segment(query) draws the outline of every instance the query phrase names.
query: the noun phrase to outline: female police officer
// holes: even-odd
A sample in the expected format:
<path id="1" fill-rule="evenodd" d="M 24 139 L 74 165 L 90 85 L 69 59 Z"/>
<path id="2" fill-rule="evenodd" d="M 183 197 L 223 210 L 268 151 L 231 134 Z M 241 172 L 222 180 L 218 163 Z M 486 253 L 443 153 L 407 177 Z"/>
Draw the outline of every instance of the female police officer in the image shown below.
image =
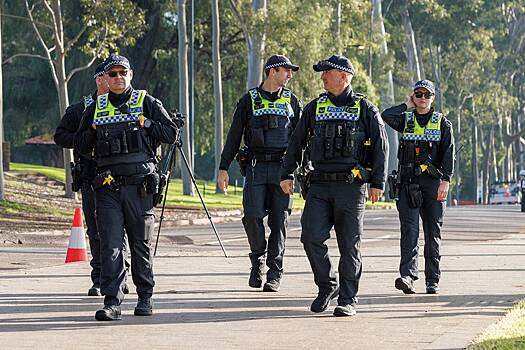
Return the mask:
<path id="1" fill-rule="evenodd" d="M 425 242 L 424 246 L 426 291 L 429 295 L 439 292 L 441 229 L 445 204 L 453 171 L 454 157 L 454 145 L 451 124 L 441 113 L 435 112 L 432 106 L 435 92 L 434 84 L 428 80 L 422 80 L 415 83 L 413 90 L 406 103 L 389 108 L 382 113 L 383 120 L 401 135 L 398 152 L 399 166 L 396 184 L 398 195 L 397 207 L 401 226 L 401 258 L 399 271 L 401 275 L 395 282 L 395 287 L 407 294 L 415 293 L 414 282 L 418 277 L 418 255 L 419 215 L 422 219 Z"/>

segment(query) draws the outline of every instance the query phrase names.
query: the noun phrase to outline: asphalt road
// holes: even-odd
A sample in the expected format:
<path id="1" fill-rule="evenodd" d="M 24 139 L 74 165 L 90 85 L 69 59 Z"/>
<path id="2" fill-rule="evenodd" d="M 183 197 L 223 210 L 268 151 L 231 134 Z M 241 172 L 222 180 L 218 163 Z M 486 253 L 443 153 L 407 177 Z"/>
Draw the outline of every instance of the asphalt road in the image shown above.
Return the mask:
<path id="1" fill-rule="evenodd" d="M 141 318 L 132 316 L 136 298 L 134 291 L 123 300 L 123 321 L 108 323 L 94 322 L 94 311 L 102 305 L 102 299 L 84 295 L 90 286 L 88 263 L 64 264 L 65 247 L 0 247 L 0 310 L 0 348 L 85 349 L 101 348 L 198 349 L 206 348 L 231 349 L 277 348 L 282 349 L 462 349 L 486 327 L 500 319 L 515 302 L 525 298 L 523 275 L 525 268 L 525 216 L 517 205 L 447 208 L 443 233 L 442 277 L 440 294 L 431 296 L 424 293 L 424 279 L 416 282 L 417 294 L 406 296 L 393 287 L 399 261 L 399 227 L 396 210 L 370 210 L 365 213 L 365 231 L 362 245 L 363 269 L 356 317 L 336 318 L 332 316 L 334 302 L 322 315 L 309 312 L 309 306 L 316 293 L 310 268 L 299 240 L 300 231 L 298 215 L 291 218 L 284 262 L 285 270 L 280 293 L 264 293 L 247 286 L 249 270 L 248 247 L 240 222 L 217 225 L 230 258 L 224 259 L 210 226 L 187 226 L 163 230 L 155 267 L 155 313 L 153 317 Z M 339 254 L 334 237 L 329 241 L 330 253 L 336 267 Z M 421 256 L 419 266 L 425 266 Z"/>

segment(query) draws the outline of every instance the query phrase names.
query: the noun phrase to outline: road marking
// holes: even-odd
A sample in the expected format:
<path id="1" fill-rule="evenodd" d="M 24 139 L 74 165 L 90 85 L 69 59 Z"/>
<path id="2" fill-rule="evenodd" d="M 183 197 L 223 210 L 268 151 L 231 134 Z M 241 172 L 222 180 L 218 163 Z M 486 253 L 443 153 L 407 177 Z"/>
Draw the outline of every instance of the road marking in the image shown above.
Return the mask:
<path id="1" fill-rule="evenodd" d="M 370 239 L 364 238 L 361 240 L 368 242 L 375 242 L 389 239 L 395 236 L 391 234 L 390 235 L 386 235 L 375 238 Z"/>

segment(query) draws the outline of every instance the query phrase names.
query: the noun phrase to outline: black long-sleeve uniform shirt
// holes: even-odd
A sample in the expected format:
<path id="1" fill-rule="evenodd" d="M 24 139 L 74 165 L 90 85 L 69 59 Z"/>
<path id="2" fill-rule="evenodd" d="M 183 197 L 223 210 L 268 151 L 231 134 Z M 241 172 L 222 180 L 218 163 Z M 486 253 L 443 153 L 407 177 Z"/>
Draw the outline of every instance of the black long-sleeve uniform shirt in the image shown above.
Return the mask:
<path id="1" fill-rule="evenodd" d="M 85 107 L 83 100 L 67 107 L 66 111 L 55 131 L 54 138 L 55 143 L 63 148 L 74 149 L 74 156 L 75 162 L 78 162 L 84 165 L 82 177 L 88 178 L 92 177 L 95 170 L 96 164 L 92 158 L 92 154 L 81 154 L 76 150 L 74 148 L 74 140 L 76 132 L 79 127 Z M 94 92 L 91 97 L 96 100 L 97 96 Z"/>
<path id="2" fill-rule="evenodd" d="M 441 122 L 441 139 L 438 144 L 437 158 L 432 160 L 432 163 L 436 166 L 440 168 L 443 173 L 442 180 L 450 182 L 454 169 L 454 160 L 455 156 L 454 151 L 454 142 L 452 126 L 449 120 L 444 117 Z M 405 113 L 407 110 L 407 105 L 405 103 L 391 107 L 382 112 L 382 119 L 392 128 L 398 132 L 403 133 L 405 122 Z M 422 115 L 418 114 L 415 110 L 413 111 L 419 125 L 423 127 L 428 123 L 434 111 L 432 107 L 428 113 Z"/>
<path id="3" fill-rule="evenodd" d="M 361 102 L 361 113 L 359 121 L 366 135 L 366 139 L 370 138 L 372 142 L 372 170 L 370 184 L 372 188 L 384 189 L 387 172 L 386 163 L 388 156 L 388 141 L 385 127 L 378 109 L 366 99 L 362 97 Z M 307 146 L 310 137 L 313 133 L 315 122 L 316 109 L 318 97 L 306 105 L 301 118 L 293 133 L 284 158 L 281 179 L 288 179 L 293 178 L 293 173 L 301 163 L 302 159 L 302 152 Z M 328 94 L 328 97 L 333 104 L 339 107 L 344 106 L 353 105 L 357 96 L 352 90 L 350 85 L 339 97 Z M 317 164 L 313 162 L 314 169 L 323 172 L 334 172 L 347 171 L 347 166 L 338 163 L 328 164 Z"/>
<path id="4" fill-rule="evenodd" d="M 245 143 L 247 143 L 246 139 L 248 131 L 248 119 L 253 118 L 252 107 L 252 102 L 250 94 L 246 93 L 238 102 L 222 153 L 219 169 L 223 170 L 227 170 L 235 157 L 239 149 L 243 135 L 245 138 Z M 301 101 L 292 92 L 290 102 L 295 117 L 291 118 L 292 127 L 294 130 L 301 115 L 302 108 Z M 272 93 L 261 89 L 262 83 L 257 89 L 263 98 L 273 102 L 277 100 L 282 92 L 282 89 Z"/>
<path id="5" fill-rule="evenodd" d="M 146 129 L 147 133 L 154 138 L 157 142 L 172 144 L 176 139 L 177 128 L 160 101 L 150 95 L 146 94 L 143 104 L 143 113 L 145 117 L 153 122 L 150 127 Z M 96 104 L 95 102 L 83 112 L 81 122 L 74 139 L 74 148 L 82 154 L 91 152 L 95 147 L 97 136 L 97 132 L 91 126 L 93 123 Z M 133 88 L 129 87 L 126 91 L 121 94 L 116 94 L 109 91 L 109 100 L 113 106 L 118 107 L 129 101 Z"/>

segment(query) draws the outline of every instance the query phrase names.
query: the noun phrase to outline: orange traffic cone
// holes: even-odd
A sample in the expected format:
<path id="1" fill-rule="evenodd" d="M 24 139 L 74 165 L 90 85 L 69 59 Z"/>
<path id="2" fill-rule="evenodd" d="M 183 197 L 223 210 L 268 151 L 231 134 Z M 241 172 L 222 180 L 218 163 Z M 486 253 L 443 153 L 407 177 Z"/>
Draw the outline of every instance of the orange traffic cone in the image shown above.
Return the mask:
<path id="1" fill-rule="evenodd" d="M 80 208 L 75 208 L 75 212 L 71 232 L 65 263 L 75 262 L 82 261 L 88 261 L 87 251 L 81 212 Z"/>

